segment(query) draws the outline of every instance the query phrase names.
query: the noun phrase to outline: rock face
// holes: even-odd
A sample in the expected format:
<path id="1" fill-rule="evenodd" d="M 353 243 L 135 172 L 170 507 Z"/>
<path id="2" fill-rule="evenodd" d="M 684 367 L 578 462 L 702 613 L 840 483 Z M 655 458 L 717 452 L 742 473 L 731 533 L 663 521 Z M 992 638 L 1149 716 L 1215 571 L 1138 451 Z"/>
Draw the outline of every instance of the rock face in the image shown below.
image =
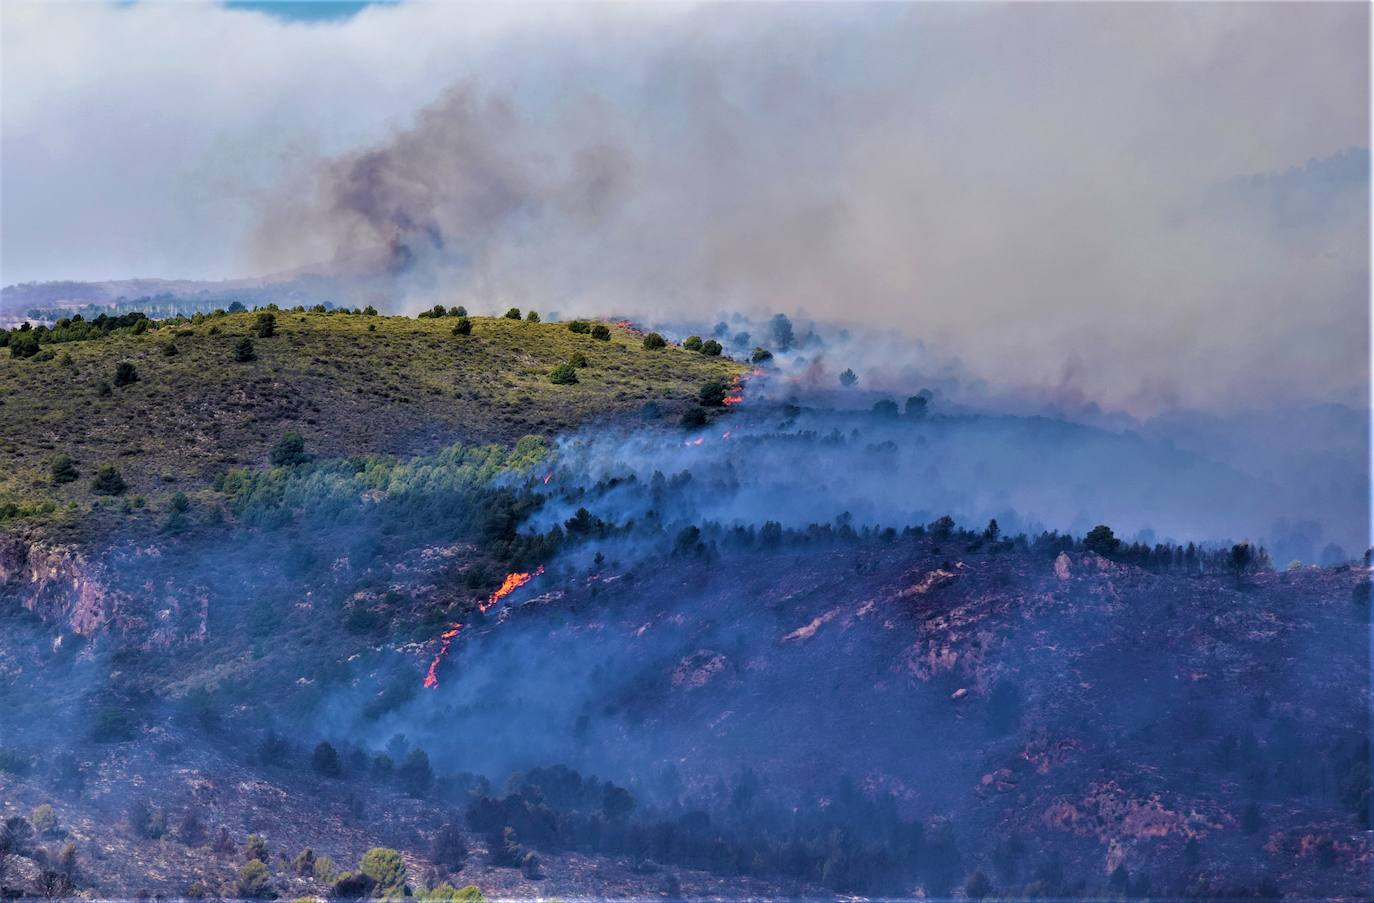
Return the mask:
<path id="1" fill-rule="evenodd" d="M 1062 580 L 1069 580 L 1071 577 L 1071 560 L 1066 552 L 1061 552 L 1054 561 L 1054 573 L 1057 579 Z"/>
<path id="2" fill-rule="evenodd" d="M 89 636 L 111 621 L 114 614 L 114 594 L 108 585 L 102 567 L 91 562 L 72 546 L 53 545 L 20 537 L 7 537 L 0 541 L 0 592 L 14 596 L 23 607 L 51 623 L 64 624 L 77 634 Z"/>

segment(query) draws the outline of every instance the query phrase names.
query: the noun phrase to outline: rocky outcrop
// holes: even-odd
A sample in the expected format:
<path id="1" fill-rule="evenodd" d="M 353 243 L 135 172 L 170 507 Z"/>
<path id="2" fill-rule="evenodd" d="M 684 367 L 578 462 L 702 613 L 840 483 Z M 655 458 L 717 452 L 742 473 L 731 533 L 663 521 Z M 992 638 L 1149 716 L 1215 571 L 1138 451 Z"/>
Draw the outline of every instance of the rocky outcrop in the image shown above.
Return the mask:
<path id="1" fill-rule="evenodd" d="M 20 605 L 48 622 L 64 624 L 77 634 L 91 635 L 108 623 L 114 612 L 113 595 L 100 565 L 91 562 L 75 547 L 15 536 L 0 538 L 0 592 L 17 599 Z"/>

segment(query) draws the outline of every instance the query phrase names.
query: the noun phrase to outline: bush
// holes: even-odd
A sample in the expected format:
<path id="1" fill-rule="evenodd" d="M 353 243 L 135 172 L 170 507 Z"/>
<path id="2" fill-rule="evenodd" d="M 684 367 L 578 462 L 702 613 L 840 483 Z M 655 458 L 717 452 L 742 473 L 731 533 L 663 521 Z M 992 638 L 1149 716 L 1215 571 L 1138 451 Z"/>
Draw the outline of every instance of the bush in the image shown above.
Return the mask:
<path id="1" fill-rule="evenodd" d="M 117 496 L 123 494 L 127 490 L 127 485 L 119 470 L 112 465 L 107 465 L 100 468 L 92 482 L 92 490 L 95 494 L 102 495 Z"/>
<path id="2" fill-rule="evenodd" d="M 12 333 L 9 344 L 10 353 L 13 358 L 31 358 L 39 353 L 39 342 L 36 336 L 31 332 Z"/>
<path id="3" fill-rule="evenodd" d="M 276 333 L 276 319 L 274 314 L 270 312 L 261 312 L 256 315 L 253 329 L 255 334 L 260 338 L 268 338 L 273 337 Z"/>
<path id="4" fill-rule="evenodd" d="M 643 338 L 642 343 L 644 348 L 650 350 L 662 349 L 667 345 L 666 341 L 661 335 L 656 332 L 650 332 Z"/>
<path id="5" fill-rule="evenodd" d="M 58 819 L 55 811 L 50 804 L 41 804 L 32 811 L 29 820 L 34 830 L 41 835 L 57 835 L 59 826 Z"/>
<path id="6" fill-rule="evenodd" d="M 729 393 L 729 385 L 718 379 L 713 379 L 702 385 L 698 392 L 698 402 L 705 407 L 721 407 Z"/>
<path id="7" fill-rule="evenodd" d="M 408 754 L 397 772 L 397 777 L 403 789 L 412 796 L 421 797 L 428 791 L 433 782 L 434 777 L 428 756 L 423 750 L 415 749 Z"/>
<path id="8" fill-rule="evenodd" d="M 723 350 L 722 345 L 713 338 L 704 342 L 699 350 L 703 355 L 710 356 L 720 356 Z"/>
<path id="9" fill-rule="evenodd" d="M 885 399 L 874 403 L 872 410 L 875 415 L 886 417 L 897 417 L 899 412 L 898 407 L 895 401 Z"/>
<path id="10" fill-rule="evenodd" d="M 588 366 L 588 360 L 584 353 L 576 350 L 569 358 L 567 363 L 574 368 L 584 368 Z"/>
<path id="11" fill-rule="evenodd" d="M 341 761 L 337 752 L 330 743 L 322 741 L 315 747 L 312 757 L 312 766 L 316 772 L 324 776 L 334 778 L 340 777 L 342 773 Z"/>
<path id="12" fill-rule="evenodd" d="M 241 363 L 250 362 L 256 359 L 255 347 L 253 341 L 247 337 L 242 337 L 236 344 L 234 348 L 234 360 Z"/>
<path id="13" fill-rule="evenodd" d="M 852 369 L 848 368 L 839 375 L 839 381 L 841 385 L 847 388 L 853 386 L 858 380 L 857 376 Z"/>
<path id="14" fill-rule="evenodd" d="M 264 838 L 257 834 L 249 834 L 245 840 L 243 852 L 245 861 L 251 861 L 256 860 L 265 862 L 268 857 L 268 852 L 266 843 Z"/>
<path id="15" fill-rule="evenodd" d="M 313 877 L 315 873 L 316 856 L 310 847 L 305 847 L 291 860 L 291 871 L 299 877 Z"/>
<path id="16" fill-rule="evenodd" d="M 466 336 L 471 334 L 472 330 L 472 322 L 467 316 L 460 316 L 455 323 L 452 330 L 452 334 L 456 336 Z"/>
<path id="17" fill-rule="evenodd" d="M 465 318 L 469 315 L 465 307 L 466 306 L 458 305 L 449 308 L 448 313 L 449 316 L 459 318 Z"/>
<path id="18" fill-rule="evenodd" d="M 310 459 L 305 450 L 304 440 L 300 433 L 293 431 L 287 433 L 275 444 L 270 453 L 270 462 L 272 466 L 283 467 L 290 467 L 305 463 Z"/>
<path id="19" fill-rule="evenodd" d="M 445 823 L 437 833 L 432 844 L 430 858 L 436 863 L 454 871 L 460 870 L 465 864 L 469 851 L 461 832 L 452 823 Z"/>
<path id="20" fill-rule="evenodd" d="M 601 323 L 596 323 L 590 327 L 590 334 L 592 338 L 603 341 L 608 341 L 611 337 L 611 333 L 608 327 Z"/>
<path id="21" fill-rule="evenodd" d="M 569 363 L 563 363 L 553 368 L 549 373 L 550 382 L 556 385 L 565 385 L 578 383 L 578 379 L 575 367 Z"/>
<path id="22" fill-rule="evenodd" d="M 705 411 L 699 408 L 691 408 L 684 412 L 680 421 L 683 426 L 689 428 L 697 428 L 703 426 L 707 423 L 708 419 Z"/>
<path id="23" fill-rule="evenodd" d="M 237 881 L 237 891 L 240 897 L 247 899 L 264 899 L 271 896 L 270 876 L 267 867 L 261 860 L 253 859 L 243 865 L 238 874 Z"/>
<path id="24" fill-rule="evenodd" d="M 377 316 L 378 312 L 376 308 L 370 304 L 362 309 L 362 314 L 366 316 Z"/>
<path id="25" fill-rule="evenodd" d="M 537 312 L 532 310 L 527 313 L 525 318 L 527 322 L 536 323 L 540 323 L 540 318 Z"/>
<path id="26" fill-rule="evenodd" d="M 690 335 L 682 342 L 682 347 L 687 350 L 694 351 L 698 351 L 701 349 L 703 342 L 700 336 L 694 335 Z"/>
<path id="27" fill-rule="evenodd" d="M 102 380 L 97 383 L 97 396 L 102 398 L 112 396 L 112 388 L 110 383 Z"/>
<path id="28" fill-rule="evenodd" d="M 207 837 L 204 825 L 195 808 L 193 807 L 188 809 L 182 819 L 177 832 L 178 838 L 183 844 L 189 847 L 199 847 L 204 845 Z"/>
<path id="29" fill-rule="evenodd" d="M 925 416 L 928 410 L 929 398 L 921 393 L 908 398 L 905 403 L 905 412 L 907 416 L 919 418 Z"/>
<path id="30" fill-rule="evenodd" d="M 1090 530 L 1083 540 L 1083 548 L 1103 556 L 1109 556 L 1115 553 L 1121 546 L 1121 541 L 1115 537 L 1111 528 L 1106 525 L 1099 524 Z"/>
<path id="31" fill-rule="evenodd" d="M 515 307 L 511 307 L 504 315 L 505 318 L 513 320 L 521 320 L 521 313 L 519 309 Z"/>
<path id="32" fill-rule="evenodd" d="M 131 802 L 127 815 L 128 825 L 136 836 L 146 839 L 159 839 L 166 833 L 166 816 L 162 811 L 154 808 L 146 798 L 138 797 Z"/>
<path id="33" fill-rule="evenodd" d="M 134 364 L 130 362 L 121 362 L 117 364 L 113 381 L 114 387 L 123 387 L 137 382 L 139 378 Z"/>
<path id="34" fill-rule="evenodd" d="M 177 346 L 173 343 L 167 343 L 163 348 L 162 353 L 164 357 L 170 357 L 177 356 L 179 353 Z"/>
<path id="35" fill-rule="evenodd" d="M 573 320 L 568 323 L 567 327 L 570 332 L 577 334 L 587 334 L 591 327 L 585 320 Z"/>
<path id="36" fill-rule="evenodd" d="M 406 876 L 406 867 L 400 853 L 393 849 L 375 847 L 368 850 L 361 859 L 359 870 L 375 883 L 377 896 L 385 896 L 403 890 Z"/>
<path id="37" fill-rule="evenodd" d="M 774 357 L 770 351 L 762 347 L 755 347 L 751 354 L 751 363 L 760 364 L 770 360 Z"/>
<path id="38" fill-rule="evenodd" d="M 79 478 L 79 473 L 72 458 L 65 454 L 60 454 L 53 459 L 50 469 L 52 485 L 60 485 L 72 482 Z"/>

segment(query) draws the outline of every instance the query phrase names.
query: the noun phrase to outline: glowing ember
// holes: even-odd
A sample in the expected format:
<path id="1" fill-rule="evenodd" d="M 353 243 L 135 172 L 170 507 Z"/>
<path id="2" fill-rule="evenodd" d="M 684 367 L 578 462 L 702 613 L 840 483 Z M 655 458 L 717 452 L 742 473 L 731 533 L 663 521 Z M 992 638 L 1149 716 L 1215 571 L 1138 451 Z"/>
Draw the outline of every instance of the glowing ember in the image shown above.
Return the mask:
<path id="1" fill-rule="evenodd" d="M 542 564 L 532 572 L 519 572 L 508 574 L 499 588 L 489 597 L 485 603 L 479 604 L 479 609 L 483 614 L 502 599 L 544 572 Z M 447 655 L 453 641 L 459 634 L 464 625 L 455 622 L 450 628 L 440 635 L 441 644 L 429 666 L 422 685 L 429 690 L 438 687 L 437 668 Z"/>
<path id="2" fill-rule="evenodd" d="M 731 431 L 727 430 L 722 435 L 722 439 L 727 439 L 731 436 Z"/>
<path id="3" fill-rule="evenodd" d="M 552 470 L 543 477 L 543 484 L 547 485 L 552 479 L 554 474 Z"/>

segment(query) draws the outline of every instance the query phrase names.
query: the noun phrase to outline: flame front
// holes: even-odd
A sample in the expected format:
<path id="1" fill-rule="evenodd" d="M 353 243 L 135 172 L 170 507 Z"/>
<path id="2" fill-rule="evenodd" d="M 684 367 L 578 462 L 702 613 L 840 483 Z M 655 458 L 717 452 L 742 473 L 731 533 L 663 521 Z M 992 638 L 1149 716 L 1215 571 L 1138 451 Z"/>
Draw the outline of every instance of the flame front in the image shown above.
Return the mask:
<path id="1" fill-rule="evenodd" d="M 486 612 L 502 599 L 544 572 L 542 564 L 532 572 L 517 572 L 508 574 L 504 579 L 502 584 L 485 602 L 479 604 L 479 609 L 482 613 Z M 429 665 L 422 685 L 429 690 L 438 687 L 437 668 L 447 655 L 453 641 L 461 631 L 463 624 L 455 622 L 450 628 L 440 635 L 440 647 Z"/>

